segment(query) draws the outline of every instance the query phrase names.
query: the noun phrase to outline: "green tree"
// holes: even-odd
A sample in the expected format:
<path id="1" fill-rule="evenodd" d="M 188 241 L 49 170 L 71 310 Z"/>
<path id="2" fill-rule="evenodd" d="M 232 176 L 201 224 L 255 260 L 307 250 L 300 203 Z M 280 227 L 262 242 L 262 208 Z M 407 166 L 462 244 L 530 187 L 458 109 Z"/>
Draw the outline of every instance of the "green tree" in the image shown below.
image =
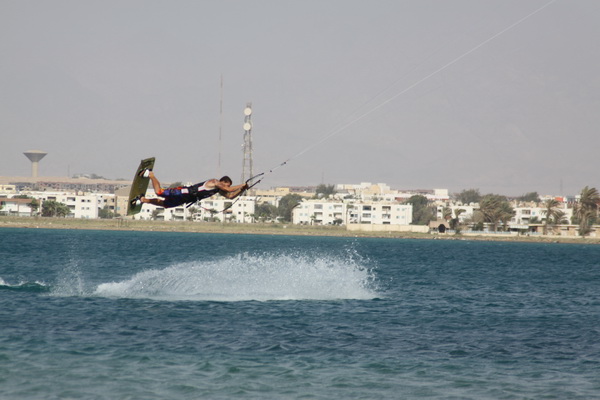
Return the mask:
<path id="1" fill-rule="evenodd" d="M 472 228 L 473 231 L 479 231 L 479 232 L 484 230 L 484 225 L 483 221 L 479 221 L 475 223 Z"/>
<path id="2" fill-rule="evenodd" d="M 52 200 L 46 200 L 42 206 L 42 216 L 47 217 L 65 217 L 70 214 L 70 210 L 68 206 L 62 203 Z"/>
<path id="3" fill-rule="evenodd" d="M 98 215 L 100 219 L 110 219 L 114 218 L 115 215 L 113 211 L 111 211 L 108 205 L 106 205 L 101 209 L 99 210 Z"/>
<path id="4" fill-rule="evenodd" d="M 292 212 L 295 207 L 301 203 L 302 199 L 301 195 L 295 194 L 287 194 L 280 199 L 278 209 L 278 215 L 283 222 L 291 222 L 292 218 Z"/>
<path id="5" fill-rule="evenodd" d="M 575 217 L 579 224 L 579 233 L 581 236 L 585 236 L 591 232 L 591 224 L 593 224 L 597 218 L 598 206 L 600 202 L 600 195 L 596 188 L 590 188 L 587 186 L 581 190 L 579 202 L 576 205 L 574 211 Z"/>
<path id="6" fill-rule="evenodd" d="M 536 192 L 530 192 L 518 197 L 517 198 L 518 201 L 527 202 L 534 202 L 539 203 L 540 201 L 539 194 Z"/>
<path id="7" fill-rule="evenodd" d="M 37 199 L 33 198 L 29 204 L 28 202 L 28 206 L 29 206 L 31 211 L 31 215 L 36 214 L 37 214 L 38 211 L 40 207 L 40 203 Z"/>
<path id="8" fill-rule="evenodd" d="M 501 206 L 500 221 L 502 222 L 504 231 L 507 231 L 508 227 L 508 222 L 516 215 L 515 211 L 512 207 L 508 201 L 504 201 Z"/>
<path id="9" fill-rule="evenodd" d="M 412 214 L 413 218 L 412 225 L 428 225 L 430 221 L 435 220 L 435 215 L 432 207 L 429 206 L 429 201 L 425 196 L 419 195 L 412 195 L 406 202 L 406 204 L 410 204 L 413 206 L 413 210 Z"/>
<path id="10" fill-rule="evenodd" d="M 515 214 L 514 209 L 512 209 L 505 196 L 493 194 L 487 194 L 480 200 L 480 210 L 484 218 L 484 222 L 492 223 L 493 231 L 497 231 L 498 223 L 502 222 L 505 227 L 507 223 Z"/>
<path id="11" fill-rule="evenodd" d="M 548 199 L 544 204 L 544 208 L 541 213 L 545 215 L 543 230 L 543 234 L 547 236 L 548 230 L 548 226 L 556 222 L 557 218 L 557 214 L 562 211 L 559 210 L 560 202 L 555 199 Z M 563 215 L 564 217 L 564 212 Z"/>
<path id="12" fill-rule="evenodd" d="M 462 214 L 467 211 L 463 209 L 455 209 L 454 211 L 455 217 L 449 220 L 450 229 L 455 230 L 456 234 L 460 233 L 460 222 L 459 218 L 461 214 Z"/>
<path id="13" fill-rule="evenodd" d="M 442 211 L 443 217 L 443 219 L 449 221 L 452 217 L 452 209 L 449 207 L 444 207 Z"/>
<path id="14" fill-rule="evenodd" d="M 332 195 L 336 193 L 335 187 L 336 186 L 332 185 L 319 184 L 316 188 L 316 198 L 327 198 Z"/>
<path id="15" fill-rule="evenodd" d="M 206 210 L 210 213 L 210 217 L 208 219 L 209 222 L 216 222 L 217 220 L 217 218 L 215 216 L 220 212 L 214 208 L 210 208 L 212 209 Z"/>
<path id="16" fill-rule="evenodd" d="M 189 220 L 193 220 L 193 216 L 197 213 L 199 212 L 199 211 L 198 207 L 194 206 L 190 206 L 188 210 Z"/>
<path id="17" fill-rule="evenodd" d="M 255 211 L 255 215 L 258 220 L 262 222 L 271 221 L 275 220 L 277 217 L 278 210 L 276 206 L 268 203 L 261 203 L 256 207 Z"/>
<path id="18" fill-rule="evenodd" d="M 558 210 L 554 218 L 553 224 L 555 225 L 566 224 L 568 223 L 568 219 L 566 218 L 566 214 L 564 211 L 560 210 Z"/>
<path id="19" fill-rule="evenodd" d="M 63 217 L 63 218 L 67 216 L 71 213 L 71 209 L 66 205 L 60 202 L 56 212 L 56 216 L 59 217 Z"/>
<path id="20" fill-rule="evenodd" d="M 467 189 L 455 195 L 455 198 L 460 202 L 465 205 L 467 205 L 471 203 L 479 203 L 482 198 L 482 196 L 479 191 L 479 189 Z"/>

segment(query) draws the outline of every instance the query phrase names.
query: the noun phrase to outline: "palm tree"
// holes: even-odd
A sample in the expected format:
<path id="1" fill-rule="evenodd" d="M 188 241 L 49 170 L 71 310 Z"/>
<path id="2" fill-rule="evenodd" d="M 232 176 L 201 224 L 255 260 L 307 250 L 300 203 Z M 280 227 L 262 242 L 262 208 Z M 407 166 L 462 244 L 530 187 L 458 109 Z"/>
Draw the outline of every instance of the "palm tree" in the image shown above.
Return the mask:
<path id="1" fill-rule="evenodd" d="M 442 211 L 443 219 L 448 221 L 451 220 L 452 216 L 452 209 L 449 207 L 444 207 Z"/>
<path id="2" fill-rule="evenodd" d="M 210 217 L 209 221 L 212 222 L 216 222 L 216 217 L 214 216 L 220 212 L 213 208 L 212 208 L 208 210 L 206 210 L 210 213 Z"/>
<path id="3" fill-rule="evenodd" d="M 484 218 L 484 222 L 488 222 L 492 224 L 493 228 L 493 232 L 497 230 L 497 224 L 500 217 L 499 213 L 500 205 L 500 201 L 497 197 L 488 195 L 483 198 L 480 202 L 480 210 Z"/>
<path id="4" fill-rule="evenodd" d="M 591 231 L 590 227 L 590 223 L 593 223 L 597 215 L 598 205 L 600 201 L 600 195 L 596 189 L 586 186 L 581 192 L 579 202 L 574 209 L 575 218 L 579 223 L 579 234 L 583 236 L 587 235 Z"/>
<path id="5" fill-rule="evenodd" d="M 459 225 L 460 227 L 459 216 L 463 213 L 467 211 L 463 209 L 456 209 L 454 210 L 455 218 L 450 219 L 449 224 L 451 229 L 456 231 L 456 233 L 460 233 Z"/>
<path id="6" fill-rule="evenodd" d="M 553 223 L 557 225 L 561 224 L 565 224 L 568 223 L 568 219 L 566 218 L 566 214 L 565 212 L 561 210 L 557 210 L 555 214 Z"/>
<path id="7" fill-rule="evenodd" d="M 152 211 L 151 216 L 151 220 L 157 220 L 157 219 L 160 214 L 159 210 L 156 209 Z"/>
<path id="8" fill-rule="evenodd" d="M 561 204 L 555 199 L 548 199 L 544 204 L 545 209 L 541 211 L 546 217 L 544 222 L 543 233 L 545 235 L 547 235 L 548 229 L 548 225 L 552 222 L 556 223 L 557 217 L 557 213 L 562 212 L 558 208 Z"/>
<path id="9" fill-rule="evenodd" d="M 568 219 L 566 218 L 566 214 L 565 212 L 561 210 L 557 210 L 553 219 L 552 224 L 553 232 L 556 233 L 555 230 L 555 226 L 558 225 L 562 224 L 566 224 L 568 223 Z"/>
<path id="10" fill-rule="evenodd" d="M 480 201 L 480 210 L 484 217 L 484 221 L 492 224 L 494 232 L 497 228 L 498 222 L 501 221 L 505 227 L 508 221 L 514 216 L 515 212 L 504 196 L 492 194 L 488 194 Z"/>
<path id="11" fill-rule="evenodd" d="M 579 221 L 579 234 L 582 236 L 586 236 L 591 230 L 590 225 L 596 218 L 598 209 L 598 205 L 600 202 L 600 195 L 596 188 L 589 188 L 587 185 L 581 192 L 579 202 L 576 206 L 574 211 L 576 217 Z"/>
<path id="12" fill-rule="evenodd" d="M 505 201 L 501 203 L 500 217 L 500 221 L 501 221 L 503 225 L 504 231 L 506 231 L 508 226 L 508 222 L 514 217 L 515 213 L 514 209 L 512 208 L 508 202 L 509 201 Z"/>

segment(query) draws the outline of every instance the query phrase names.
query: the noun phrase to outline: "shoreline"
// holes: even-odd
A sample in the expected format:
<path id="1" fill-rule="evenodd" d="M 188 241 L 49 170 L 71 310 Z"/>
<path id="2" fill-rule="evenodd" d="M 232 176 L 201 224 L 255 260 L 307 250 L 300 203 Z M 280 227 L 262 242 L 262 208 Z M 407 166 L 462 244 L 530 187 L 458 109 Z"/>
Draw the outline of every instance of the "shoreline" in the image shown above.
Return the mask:
<path id="1" fill-rule="evenodd" d="M 373 232 L 347 231 L 344 227 L 336 226 L 312 226 L 285 224 L 255 223 L 251 224 L 207 222 L 173 221 L 145 221 L 125 219 L 76 219 L 41 217 L 21 217 L 1 216 L 0 221 L 0 228 L 60 229 L 77 230 L 96 230 L 168 232 L 209 233 L 246 234 L 314 236 L 359 237 L 436 240 L 463 240 L 517 242 L 558 243 L 600 244 L 600 238 L 588 238 L 557 236 L 545 236 L 467 235 L 454 235 L 406 232 L 391 232 L 379 231 Z"/>

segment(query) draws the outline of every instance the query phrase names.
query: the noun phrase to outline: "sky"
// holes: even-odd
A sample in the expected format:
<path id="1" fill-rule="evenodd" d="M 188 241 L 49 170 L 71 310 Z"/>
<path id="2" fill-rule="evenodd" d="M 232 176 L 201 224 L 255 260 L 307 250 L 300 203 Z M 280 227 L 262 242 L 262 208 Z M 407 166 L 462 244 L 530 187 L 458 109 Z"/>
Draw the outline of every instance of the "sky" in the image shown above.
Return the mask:
<path id="1" fill-rule="evenodd" d="M 600 187 L 600 47 L 599 0 L 317 0 L 125 1 L 0 0 L 0 176 L 29 176 L 32 168 L 23 151 L 38 150 L 49 152 L 38 167 L 40 176 L 65 176 L 91 172 L 109 179 L 132 179 L 140 159 L 156 156 L 155 174 L 162 182 L 196 182 L 226 174 L 239 182 L 243 164 L 244 108 L 252 103 L 253 171 L 267 173 L 261 187 L 373 182 L 403 190 L 445 188 L 454 194 L 466 189 L 515 196 L 530 192 L 558 195 L 578 194 L 584 186 Z"/>

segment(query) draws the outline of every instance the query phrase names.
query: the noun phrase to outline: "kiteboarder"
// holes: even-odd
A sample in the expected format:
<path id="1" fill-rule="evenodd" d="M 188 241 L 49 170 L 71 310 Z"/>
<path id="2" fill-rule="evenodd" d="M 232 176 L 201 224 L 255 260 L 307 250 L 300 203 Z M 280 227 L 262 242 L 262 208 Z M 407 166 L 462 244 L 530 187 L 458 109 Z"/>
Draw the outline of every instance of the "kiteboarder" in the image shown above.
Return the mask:
<path id="1" fill-rule="evenodd" d="M 154 174 L 152 170 L 146 169 L 140 172 L 140 176 L 151 180 L 155 193 L 161 198 L 147 198 L 144 196 L 140 196 L 132 200 L 132 205 L 139 205 L 143 203 L 147 203 L 166 208 L 176 207 L 188 203 L 193 203 L 212 196 L 218 193 L 229 199 L 233 199 L 242 194 L 248 187 L 248 183 L 232 186 L 232 181 L 228 176 L 224 176 L 218 180 L 216 179 L 211 179 L 189 186 L 183 186 L 164 189 Z"/>

